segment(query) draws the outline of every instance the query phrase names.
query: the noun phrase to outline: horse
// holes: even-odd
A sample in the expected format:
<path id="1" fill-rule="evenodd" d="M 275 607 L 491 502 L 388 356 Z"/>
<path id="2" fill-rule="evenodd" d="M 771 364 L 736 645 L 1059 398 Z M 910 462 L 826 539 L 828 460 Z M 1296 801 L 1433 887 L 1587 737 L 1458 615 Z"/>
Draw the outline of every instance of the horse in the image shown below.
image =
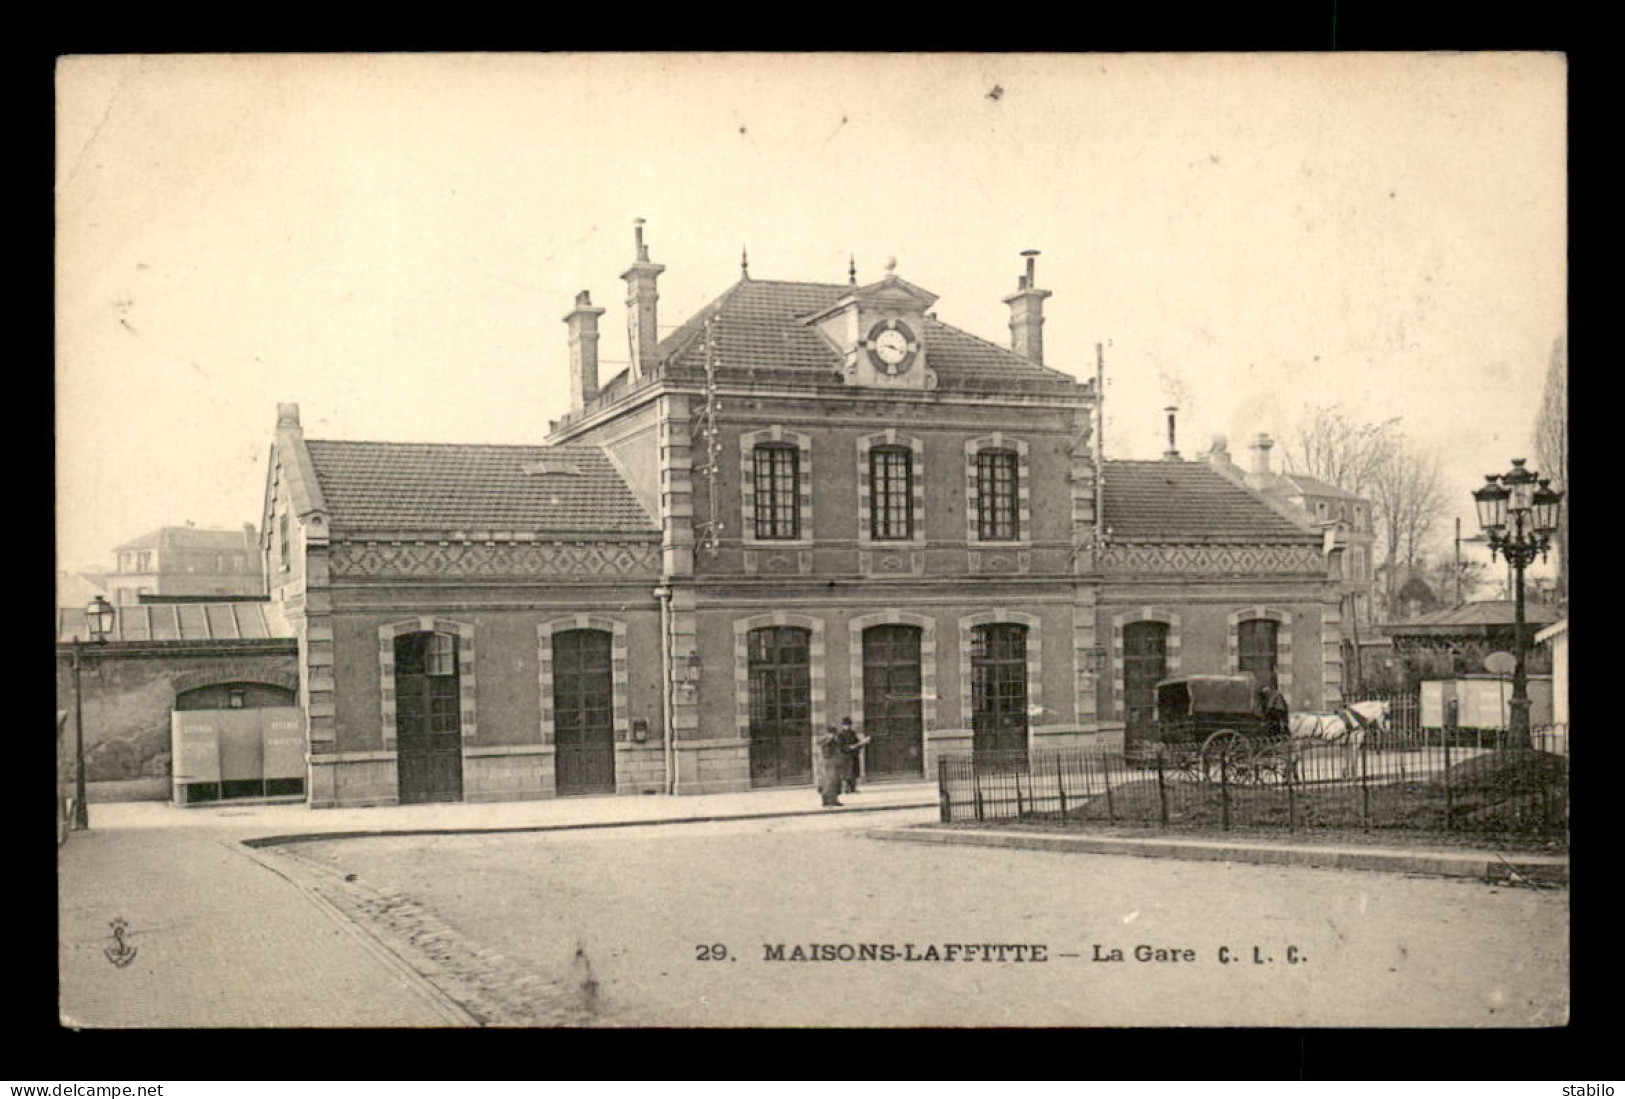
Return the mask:
<path id="1" fill-rule="evenodd" d="M 1353 776 L 1355 762 L 1364 745 L 1367 731 L 1385 728 L 1390 714 L 1387 701 L 1372 700 L 1346 704 L 1338 710 L 1324 713 L 1293 713 L 1288 715 L 1290 775 L 1296 781 L 1301 757 L 1320 743 L 1335 747 L 1343 757 L 1343 778 L 1347 779 Z"/>

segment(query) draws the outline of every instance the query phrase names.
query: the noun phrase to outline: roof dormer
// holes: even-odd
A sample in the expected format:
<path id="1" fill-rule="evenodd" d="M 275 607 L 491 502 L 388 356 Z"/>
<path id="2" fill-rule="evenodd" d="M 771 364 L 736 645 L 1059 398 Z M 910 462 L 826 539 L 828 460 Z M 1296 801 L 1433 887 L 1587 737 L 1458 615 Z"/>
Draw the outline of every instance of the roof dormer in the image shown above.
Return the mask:
<path id="1" fill-rule="evenodd" d="M 897 276 L 891 260 L 884 279 L 852 290 L 821 311 L 800 318 L 800 322 L 814 328 L 843 358 L 842 376 L 847 385 L 894 389 L 928 390 L 936 386 L 936 376 L 929 366 L 926 333 L 926 312 L 937 300 L 937 296 Z"/>

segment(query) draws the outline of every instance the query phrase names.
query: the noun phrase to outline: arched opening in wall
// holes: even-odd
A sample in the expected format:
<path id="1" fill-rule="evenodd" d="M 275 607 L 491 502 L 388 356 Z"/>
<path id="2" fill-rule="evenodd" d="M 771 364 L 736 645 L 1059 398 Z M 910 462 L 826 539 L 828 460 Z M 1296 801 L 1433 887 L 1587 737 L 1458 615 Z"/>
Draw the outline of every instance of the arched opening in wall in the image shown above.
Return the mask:
<path id="1" fill-rule="evenodd" d="M 175 802 L 193 804 L 245 798 L 301 797 L 305 791 L 304 734 L 293 688 L 259 681 L 221 681 L 178 690 L 172 712 L 171 764 Z"/>
<path id="2" fill-rule="evenodd" d="M 913 625 L 887 624 L 864 629 L 862 636 L 863 658 L 863 733 L 872 740 L 864 751 L 866 777 L 876 779 L 923 778 L 923 709 L 921 659 L 923 629 Z"/>
<path id="3" fill-rule="evenodd" d="M 1155 621 L 1139 621 L 1126 624 L 1123 630 L 1124 735 L 1126 744 L 1139 744 L 1156 738 L 1156 683 L 1168 677 L 1167 656 L 1169 625 Z"/>
<path id="4" fill-rule="evenodd" d="M 400 804 L 455 801 L 462 800 L 462 765 L 458 636 L 434 631 L 401 634 L 394 639 L 397 763 Z"/>
<path id="5" fill-rule="evenodd" d="M 811 630 L 799 627 L 777 626 L 752 629 L 747 636 L 747 657 L 751 784 L 757 786 L 804 784 L 812 780 L 811 734 Z"/>
<path id="6" fill-rule="evenodd" d="M 554 727 L 555 731 L 556 790 L 558 796 L 611 793 L 615 791 L 612 636 L 608 631 L 584 628 L 555 632 L 552 638 Z"/>
<path id="7" fill-rule="evenodd" d="M 1240 671 L 1251 673 L 1258 687 L 1278 688 L 1278 639 L 1279 623 L 1268 619 L 1248 619 L 1238 623 L 1238 666 Z"/>
<path id="8" fill-rule="evenodd" d="M 1028 703 L 1027 626 L 1011 623 L 993 623 L 974 627 L 971 632 L 972 708 L 973 752 L 978 755 L 993 753 L 1007 754 L 1011 760 L 1025 759 L 1028 737 Z"/>

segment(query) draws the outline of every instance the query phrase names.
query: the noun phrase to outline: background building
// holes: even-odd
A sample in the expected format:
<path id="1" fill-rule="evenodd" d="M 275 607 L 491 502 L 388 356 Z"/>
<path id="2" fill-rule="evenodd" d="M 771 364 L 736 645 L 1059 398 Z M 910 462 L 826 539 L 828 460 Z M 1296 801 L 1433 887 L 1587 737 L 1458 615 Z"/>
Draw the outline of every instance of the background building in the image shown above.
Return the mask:
<path id="1" fill-rule="evenodd" d="M 140 596 L 260 596 L 265 592 L 258 536 L 252 523 L 237 531 L 198 529 L 191 526 L 163 527 L 114 548 L 114 571 L 100 577 L 108 600 L 119 606 L 140 603 Z"/>

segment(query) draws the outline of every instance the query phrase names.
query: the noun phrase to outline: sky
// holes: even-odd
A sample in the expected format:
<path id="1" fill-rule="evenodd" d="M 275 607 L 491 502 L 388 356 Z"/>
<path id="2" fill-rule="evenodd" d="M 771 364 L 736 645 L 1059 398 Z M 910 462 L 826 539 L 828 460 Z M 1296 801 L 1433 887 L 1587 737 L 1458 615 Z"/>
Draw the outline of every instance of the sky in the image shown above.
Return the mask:
<path id="1" fill-rule="evenodd" d="M 624 363 L 624 282 L 638 216 L 661 275 L 660 325 L 671 329 L 737 280 L 745 246 L 753 278 L 842 282 L 852 256 L 862 283 L 895 273 L 936 294 L 941 320 L 1004 345 L 1023 249 L 1039 249 L 1047 365 L 1092 378 L 1098 342 L 1106 362 L 1105 445 L 1108 458 L 1157 458 L 1166 448 L 1165 404 L 1178 403 L 1178 449 L 1193 458 L 1222 433 L 1239 463 L 1257 432 L 1283 436 L 1307 404 L 1339 404 L 1357 421 L 1397 417 L 1412 444 L 1438 454 L 1467 533 L 1473 533 L 1472 488 L 1527 455 L 1551 349 L 1566 325 L 1566 75 L 1560 55 L 1494 54 L 794 55 L 181 55 L 65 57 L 57 70 L 56 320 L 57 558 L 65 565 L 110 565 L 112 546 L 165 524 L 236 528 L 259 519 L 277 403 L 298 402 L 307 438 L 539 444 L 568 405 L 565 314 L 583 288 L 603 307 L 605 377 Z"/>

